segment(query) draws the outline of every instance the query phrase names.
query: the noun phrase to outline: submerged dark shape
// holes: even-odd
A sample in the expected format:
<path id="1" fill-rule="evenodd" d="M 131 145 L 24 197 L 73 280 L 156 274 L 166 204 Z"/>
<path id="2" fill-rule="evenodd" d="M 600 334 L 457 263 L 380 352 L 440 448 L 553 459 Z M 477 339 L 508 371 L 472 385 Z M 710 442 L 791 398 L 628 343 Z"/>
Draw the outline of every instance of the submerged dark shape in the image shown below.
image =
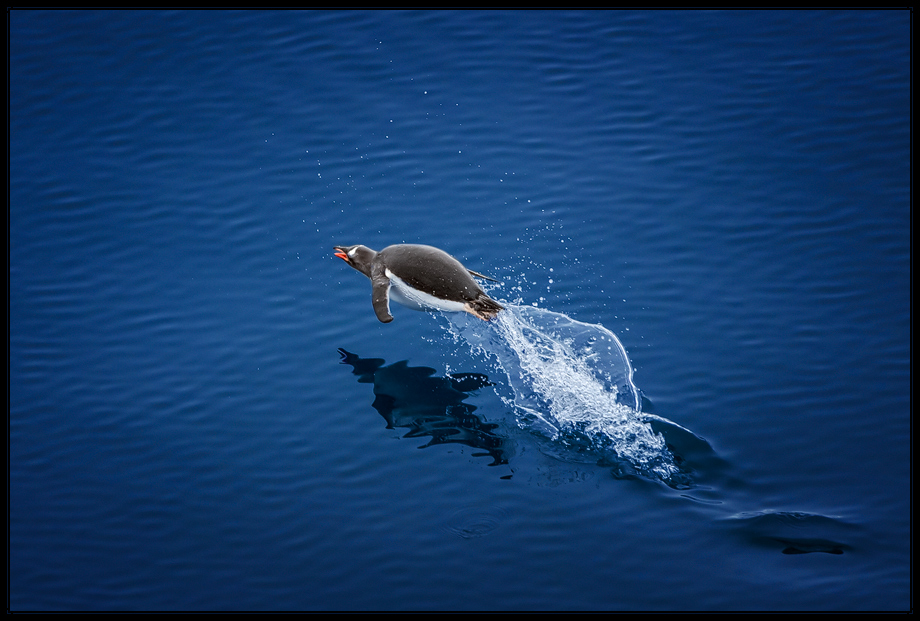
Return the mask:
<path id="1" fill-rule="evenodd" d="M 779 550 L 782 554 L 795 555 L 814 553 L 823 553 L 835 555 L 842 555 L 852 550 L 851 546 L 841 540 L 852 537 L 855 527 L 838 519 L 817 514 L 792 511 L 746 513 L 737 515 L 732 518 L 740 532 L 754 544 Z"/>
<path id="2" fill-rule="evenodd" d="M 492 456 L 492 466 L 508 464 L 508 439 L 495 433 L 498 424 L 484 422 L 475 414 L 476 406 L 464 402 L 471 392 L 492 384 L 485 375 L 476 373 L 459 373 L 444 377 L 434 376 L 435 370 L 427 367 L 410 367 L 405 360 L 385 366 L 385 360 L 377 358 L 362 358 L 341 348 L 342 363 L 351 365 L 360 383 L 373 383 L 375 396 L 373 406 L 387 422 L 387 428 L 408 428 L 405 438 L 430 436 L 431 440 L 420 448 L 441 444 L 457 443 L 486 451 L 472 456 Z"/>
<path id="3" fill-rule="evenodd" d="M 472 277 L 495 280 L 464 267 L 458 260 L 440 249 L 431 246 L 412 244 L 390 245 L 379 253 L 363 245 L 335 246 L 335 255 L 372 280 L 372 302 L 376 315 L 381 322 L 388 323 L 394 319 L 389 310 L 390 298 L 403 305 L 418 310 L 464 311 L 486 321 L 494 318 L 504 307 L 486 294 Z"/>

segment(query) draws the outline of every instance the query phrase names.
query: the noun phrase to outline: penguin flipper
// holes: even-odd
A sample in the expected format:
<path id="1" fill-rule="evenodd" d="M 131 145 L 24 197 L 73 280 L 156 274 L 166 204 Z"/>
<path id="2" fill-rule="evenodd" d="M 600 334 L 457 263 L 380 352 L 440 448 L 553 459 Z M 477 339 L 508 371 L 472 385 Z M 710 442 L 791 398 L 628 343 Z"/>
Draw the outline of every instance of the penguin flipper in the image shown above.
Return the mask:
<path id="1" fill-rule="evenodd" d="M 379 321 L 383 323 L 388 323 L 394 320 L 389 311 L 389 294 L 390 280 L 383 272 L 383 270 L 374 270 L 372 277 L 372 302 L 375 313 Z"/>
<path id="2" fill-rule="evenodd" d="M 501 281 L 479 273 L 472 270 L 467 269 L 467 270 L 472 276 L 480 278 L 486 280 L 498 283 L 502 282 Z"/>

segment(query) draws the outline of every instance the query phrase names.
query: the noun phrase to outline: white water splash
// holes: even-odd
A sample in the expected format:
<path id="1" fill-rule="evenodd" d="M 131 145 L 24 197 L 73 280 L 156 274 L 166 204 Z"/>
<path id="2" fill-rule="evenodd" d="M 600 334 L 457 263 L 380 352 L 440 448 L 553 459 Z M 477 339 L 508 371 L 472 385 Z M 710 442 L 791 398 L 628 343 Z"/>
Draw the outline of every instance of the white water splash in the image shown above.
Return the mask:
<path id="1" fill-rule="evenodd" d="M 618 337 L 602 326 L 578 322 L 562 314 L 538 308 L 509 304 L 492 322 L 484 322 L 464 314 L 446 314 L 453 332 L 487 355 L 494 355 L 508 378 L 513 394 L 501 398 L 517 412 L 519 423 L 566 445 L 589 449 L 602 461 L 612 462 L 643 475 L 669 483 L 680 472 L 661 434 L 654 432 L 641 415 L 639 394 L 632 380 L 633 370 Z"/>

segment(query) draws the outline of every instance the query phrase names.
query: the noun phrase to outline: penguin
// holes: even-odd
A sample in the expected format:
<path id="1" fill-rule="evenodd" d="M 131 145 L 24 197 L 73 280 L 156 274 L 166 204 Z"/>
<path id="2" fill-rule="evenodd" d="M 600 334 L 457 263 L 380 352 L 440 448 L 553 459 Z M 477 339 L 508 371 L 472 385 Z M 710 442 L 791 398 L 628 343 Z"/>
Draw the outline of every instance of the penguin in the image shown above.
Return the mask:
<path id="1" fill-rule="evenodd" d="M 433 246 L 410 244 L 390 245 L 379 252 L 362 245 L 334 246 L 334 255 L 342 259 L 349 265 L 371 279 L 373 308 L 380 322 L 389 323 L 394 319 L 389 311 L 389 299 L 416 310 L 464 311 L 484 320 L 491 320 L 504 308 L 499 303 L 487 296 L 472 276 L 497 282 L 491 278 L 467 269 L 456 259 L 447 253 Z"/>

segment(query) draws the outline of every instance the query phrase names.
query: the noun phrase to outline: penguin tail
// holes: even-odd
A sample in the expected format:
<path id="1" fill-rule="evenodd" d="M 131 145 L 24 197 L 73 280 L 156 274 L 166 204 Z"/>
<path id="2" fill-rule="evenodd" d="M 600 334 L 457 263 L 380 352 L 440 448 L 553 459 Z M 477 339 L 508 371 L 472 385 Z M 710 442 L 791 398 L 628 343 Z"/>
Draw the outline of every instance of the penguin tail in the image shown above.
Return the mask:
<path id="1" fill-rule="evenodd" d="M 465 310 L 477 317 L 486 321 L 493 319 L 504 307 L 484 294 L 482 294 L 477 299 L 467 303 L 465 306 Z"/>

